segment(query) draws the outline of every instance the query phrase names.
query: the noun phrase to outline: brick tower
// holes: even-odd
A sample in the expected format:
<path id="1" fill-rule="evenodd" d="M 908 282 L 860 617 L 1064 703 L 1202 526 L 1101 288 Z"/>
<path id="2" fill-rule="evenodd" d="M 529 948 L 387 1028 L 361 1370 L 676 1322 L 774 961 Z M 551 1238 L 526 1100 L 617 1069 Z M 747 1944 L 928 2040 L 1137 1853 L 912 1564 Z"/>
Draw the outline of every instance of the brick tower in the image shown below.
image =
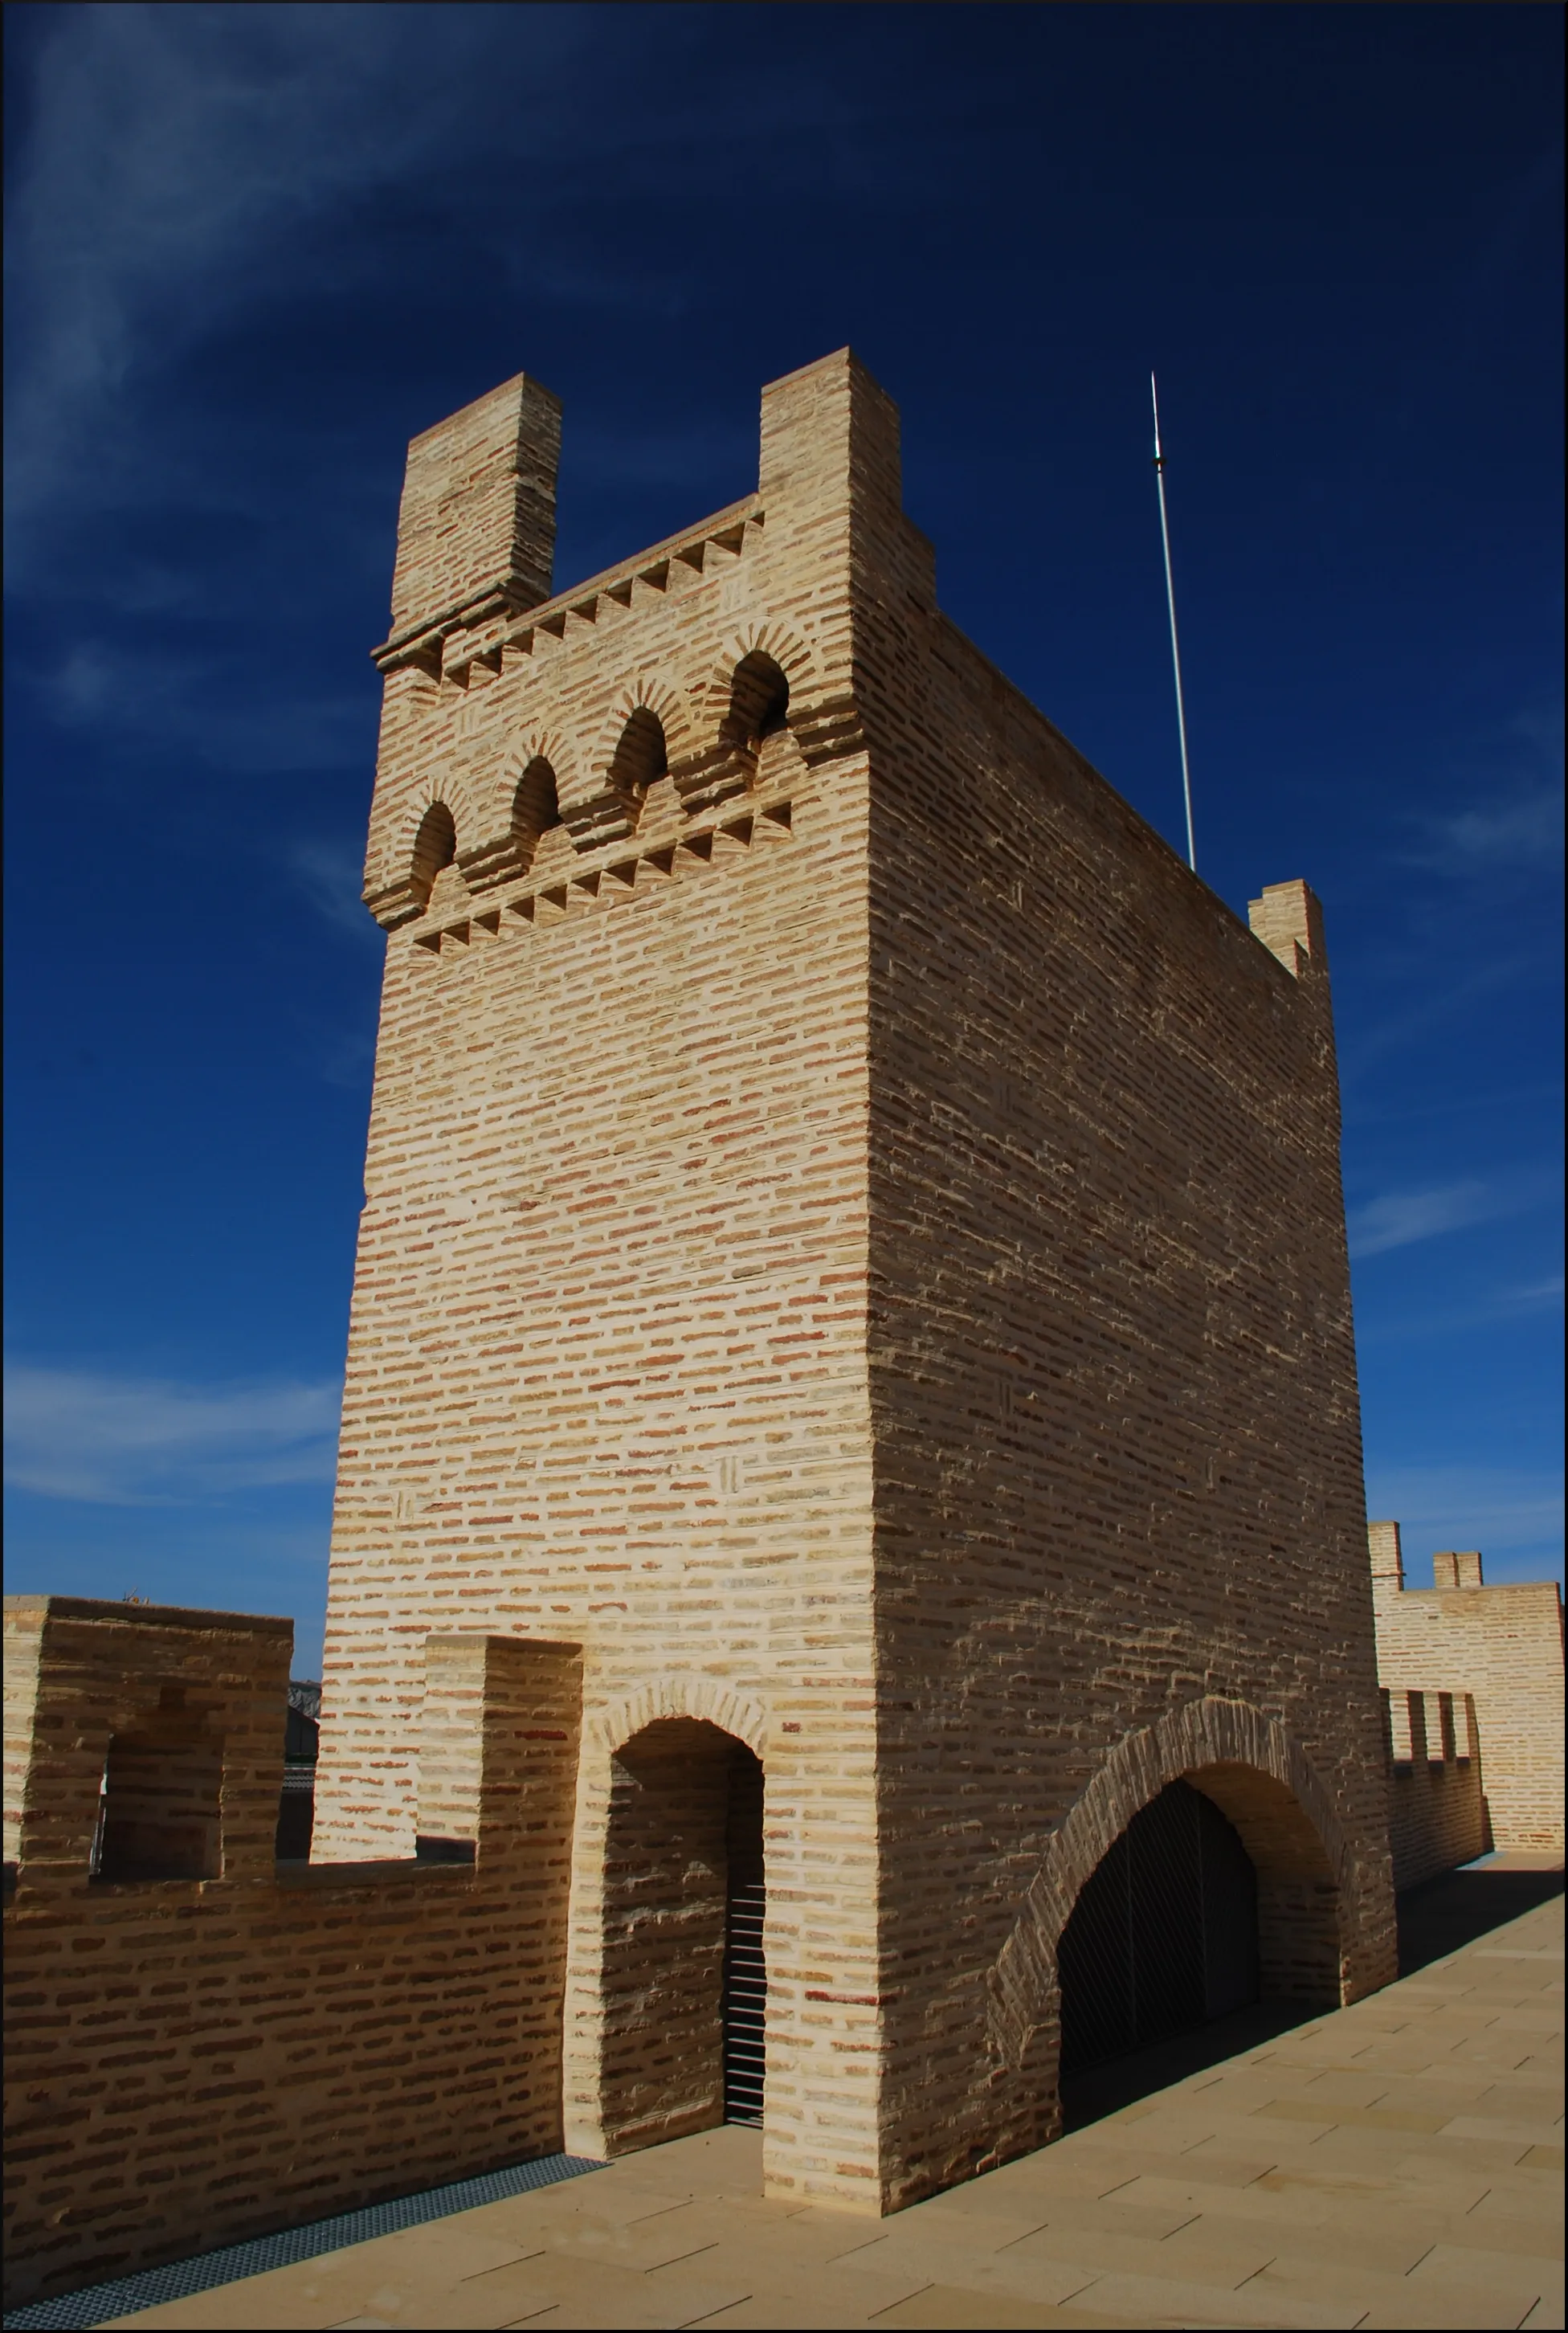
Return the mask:
<path id="1" fill-rule="evenodd" d="M 1052 2135 L 1069 1915 L 1152 1808 L 1191 1808 L 1250 1872 L 1263 1989 L 1317 2004 L 1353 1997 L 1392 1973 L 1391 1909 L 1327 975 L 1316 903 L 1298 882 L 1266 890 L 1248 930 L 937 610 L 930 545 L 901 512 L 896 410 L 844 351 L 764 390 L 757 493 L 567 593 L 550 597 L 557 402 L 521 376 L 414 441 L 404 492 L 365 898 L 388 935 L 333 1537 L 315 1858 L 403 1857 L 463 1829 L 422 1720 L 430 1637 L 581 1647 L 582 1727 L 560 1982 L 565 2143 L 615 2152 L 748 2111 L 738 1901 L 766 1905 L 766 2171 L 773 2188 L 890 2208 Z"/>

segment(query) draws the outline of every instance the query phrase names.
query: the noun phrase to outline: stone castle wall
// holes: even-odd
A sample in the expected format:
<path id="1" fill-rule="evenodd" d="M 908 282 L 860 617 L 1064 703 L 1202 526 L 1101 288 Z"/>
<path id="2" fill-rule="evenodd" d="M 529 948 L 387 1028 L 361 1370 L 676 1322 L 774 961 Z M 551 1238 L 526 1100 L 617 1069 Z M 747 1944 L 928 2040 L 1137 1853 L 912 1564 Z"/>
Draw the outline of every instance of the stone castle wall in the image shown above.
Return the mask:
<path id="1" fill-rule="evenodd" d="M 868 1338 L 875 1449 L 888 2145 L 910 2178 L 944 2179 L 996 2140 L 1008 2075 L 968 2049 L 1031 1873 L 1115 1743 L 1200 1699 L 1250 1705 L 1284 1727 L 1326 1783 L 1346 1855 L 1343 1983 L 1350 1994 L 1383 1981 L 1391 1952 L 1381 1743 L 1366 1568 L 1358 1399 L 1339 1166 L 1339 1109 L 1322 917 L 1302 884 L 1266 891 L 1248 929 L 917 590 L 886 590 L 865 614 L 864 715 L 871 745 L 871 1267 Z M 1037 2086 L 1013 2086 L 1028 2134 Z"/>
<path id="2" fill-rule="evenodd" d="M 770 1978 L 769 2165 L 775 2186 L 902 2198 L 1043 2128 L 1033 2071 L 978 2065 L 968 2047 L 1044 1845 L 1118 1740 L 1195 1701 L 1230 1700 L 1283 1725 L 1325 1773 L 1347 1855 L 1336 1988 L 1379 1982 L 1392 1955 L 1326 979 L 1315 906 L 1299 885 L 1265 895 L 1261 945 L 936 611 L 931 549 L 901 512 L 895 410 L 845 355 L 765 391 L 758 494 L 543 607 L 445 608 L 450 567 L 403 552 L 366 891 L 390 930 L 333 1540 L 318 1838 L 328 1853 L 406 1851 L 413 1818 L 421 1630 L 451 1623 L 580 1638 L 589 1715 L 668 1675 L 717 1680 L 767 1712 Z M 568 2060 L 569 2127 L 584 2147 L 607 2144 L 601 1870 L 610 1782 L 602 1766 L 582 1781 Z M 455 436 L 489 480 L 496 439 L 534 410 L 524 381 L 473 408 Z M 788 726 L 747 737 L 747 664 L 788 682 Z M 449 866 L 419 856 L 447 815 Z M 932 2061 L 946 2065 L 932 2157 Z"/>
<path id="3" fill-rule="evenodd" d="M 1395 1887 L 1402 1890 L 1464 1865 L 1489 1851 L 1493 1844 L 1487 1820 L 1483 1757 L 1473 1697 L 1448 1693 L 1382 1693 L 1387 1716 L 1390 1789 L 1389 1828 Z"/>
<path id="4" fill-rule="evenodd" d="M 1473 1697 L 1482 1753 L 1491 1843 L 1500 1849 L 1562 1854 L 1563 1844 L 1564 1705 L 1563 1604 L 1554 1581 L 1485 1586 L 1478 1552 L 1440 1553 L 1434 1558 L 1435 1586 L 1429 1591 L 1405 1588 L 1398 1522 L 1375 1521 L 1369 1527 L 1380 1679 L 1394 1695 L 1422 1691 Z"/>
<path id="5" fill-rule="evenodd" d="M 764 1767 L 768 1983 L 765 2171 L 771 2191 L 885 2211 L 1050 2136 L 1056 2126 L 1056 1937 L 1085 1879 L 1137 1810 L 1184 1775 L 1221 1806 L 1254 1859 L 1267 1987 L 1314 2006 L 1355 1996 L 1393 1973 L 1386 1790 L 1365 1562 L 1326 965 L 1315 902 L 1299 883 L 1270 888 L 1244 926 L 937 612 L 931 549 L 900 508 L 896 412 L 846 351 L 764 390 L 758 492 L 567 594 L 549 590 L 555 401 L 521 375 L 410 448 L 365 893 L 389 935 L 339 1452 L 311 1879 L 236 1867 L 223 1827 L 216 1873 L 142 1883 L 135 1902 L 87 1874 L 81 1802 L 47 1917 L 81 1918 L 131 1983 L 168 1905 L 186 1939 L 222 1918 L 223 1990 L 169 2040 L 153 1963 L 137 2000 L 174 2081 L 197 2040 L 254 2031 L 257 2075 L 225 2073 L 217 2170 L 238 2213 L 285 2194 L 318 2141 L 272 2091 L 330 2050 L 332 1951 L 359 1984 L 340 2089 L 342 2181 L 413 2184 L 472 2169 L 479 2120 L 511 2151 L 615 2152 L 713 2120 L 722 1771 L 742 1743 Z M 580 1717 L 529 1720 L 509 1677 L 580 1660 Z M 515 1712 L 497 1764 L 539 1807 L 484 1795 L 491 1695 Z M 253 2025 L 258 1967 L 304 2036 L 292 2058 Z M 153 1777 L 186 1721 L 173 1704 L 124 1767 Z M 425 2100 L 377 2153 L 366 2097 Z M 277 1973 L 293 1918 L 313 1992 Z M 14 1918 L 46 1925 L 25 1851 Z M 508 2036 L 492 2060 L 470 2054 L 487 2016 Z M 409 2022 L 434 2001 L 445 2060 Z M 478 1840 L 471 1869 L 428 1860 Z"/>
<path id="6" fill-rule="evenodd" d="M 5 1599 L 6 1682 L 37 1678 L 36 1734 L 18 1770 L 15 1892 L 5 1911 L 7 2305 L 550 2152 L 561 2146 L 561 2021 L 580 1676 L 575 1647 L 459 1636 L 431 1639 L 424 1743 L 428 1846 L 447 1859 L 290 1866 L 273 1863 L 291 1622 L 37 1597 Z M 100 1782 L 117 1740 L 147 1738 L 148 1715 L 175 1697 L 198 1718 L 219 1773 L 216 1853 L 205 1877 L 89 1877 Z M 172 1742 L 165 1763 L 177 1781 L 189 1742 Z"/>

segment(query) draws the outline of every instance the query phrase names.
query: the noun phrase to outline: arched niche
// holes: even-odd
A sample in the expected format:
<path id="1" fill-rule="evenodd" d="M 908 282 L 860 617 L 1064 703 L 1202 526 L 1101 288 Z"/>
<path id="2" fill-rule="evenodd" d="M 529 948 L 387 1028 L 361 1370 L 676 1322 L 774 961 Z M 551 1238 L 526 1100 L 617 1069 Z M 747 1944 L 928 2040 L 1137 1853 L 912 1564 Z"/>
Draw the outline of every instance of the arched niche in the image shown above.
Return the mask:
<path id="1" fill-rule="evenodd" d="M 427 907 L 438 876 L 457 859 L 457 837 L 454 818 L 445 803 L 438 800 L 430 803 L 422 816 L 413 849 L 409 883 L 410 896 L 421 910 Z"/>
<path id="2" fill-rule="evenodd" d="M 664 726 L 658 715 L 646 704 L 637 706 L 626 718 L 611 760 L 608 775 L 612 791 L 627 802 L 640 802 L 652 785 L 667 772 L 668 761 Z"/>
<path id="3" fill-rule="evenodd" d="M 529 761 L 515 788 L 511 807 L 511 830 L 515 855 L 524 867 L 530 862 L 542 835 L 560 825 L 558 782 L 553 765 L 540 754 Z"/>
<path id="4" fill-rule="evenodd" d="M 1256 2004 L 1260 1988 L 1257 1872 L 1241 1837 L 1211 1797 L 1184 1777 L 1169 1783 L 1133 1817 L 1085 1880 L 1058 1940 L 1056 1958 L 1061 2009 L 1060 2070 L 1063 2080 Z"/>
<path id="5" fill-rule="evenodd" d="M 1358 1875 L 1327 1790 L 1301 1747 L 1278 1723 L 1246 1703 L 1206 1696 L 1127 1736 L 1114 1748 L 1056 1829 L 989 1979 L 988 2048 L 995 2061 L 1053 2089 L 1059 2025 L 1056 1945 L 1085 1884 L 1128 1824 L 1170 1783 L 1182 1780 L 1209 1797 L 1239 1837 L 1257 1872 L 1260 1983 L 1264 1997 L 1324 2008 L 1350 1999 L 1392 1973 L 1390 1940 L 1379 1927 L 1359 1934 L 1368 1908 L 1357 1896 Z"/>
<path id="6" fill-rule="evenodd" d="M 731 679 L 729 706 L 722 726 L 723 741 L 755 756 L 764 739 L 779 733 L 787 725 L 790 683 L 774 658 L 760 649 L 753 649 L 739 661 Z"/>

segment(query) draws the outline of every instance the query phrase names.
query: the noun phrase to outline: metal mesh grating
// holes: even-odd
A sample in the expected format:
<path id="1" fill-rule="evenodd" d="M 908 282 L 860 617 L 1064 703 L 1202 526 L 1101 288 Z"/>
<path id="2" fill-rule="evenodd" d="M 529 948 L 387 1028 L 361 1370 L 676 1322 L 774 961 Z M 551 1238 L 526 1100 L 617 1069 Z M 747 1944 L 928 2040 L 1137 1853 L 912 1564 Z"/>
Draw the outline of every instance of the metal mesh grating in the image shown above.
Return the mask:
<path id="1" fill-rule="evenodd" d="M 725 2122 L 760 2127 L 764 2118 L 767 1988 L 764 1942 L 766 1904 L 763 1834 L 764 1787 L 762 1766 L 751 1752 L 737 1743 L 732 1747 L 728 1786 L 726 1943 L 722 1975 L 722 2083 Z"/>
<path id="2" fill-rule="evenodd" d="M 1200 2025 L 1257 2000 L 1258 1983 L 1256 1876 L 1244 1845 L 1218 1807 L 1183 1781 L 1171 1783 L 1133 1818 L 1085 1885 L 1059 1940 L 1058 1961 L 1062 2009 L 1061 2072 L 1065 2078 Z"/>
<path id="3" fill-rule="evenodd" d="M 75 2333 L 122 2316 L 553 2184 L 605 2167 L 596 2160 L 558 2154 L 209 2252 L 18 2308 L 4 2315 L 4 2328 L 38 2328 L 38 2333 Z"/>

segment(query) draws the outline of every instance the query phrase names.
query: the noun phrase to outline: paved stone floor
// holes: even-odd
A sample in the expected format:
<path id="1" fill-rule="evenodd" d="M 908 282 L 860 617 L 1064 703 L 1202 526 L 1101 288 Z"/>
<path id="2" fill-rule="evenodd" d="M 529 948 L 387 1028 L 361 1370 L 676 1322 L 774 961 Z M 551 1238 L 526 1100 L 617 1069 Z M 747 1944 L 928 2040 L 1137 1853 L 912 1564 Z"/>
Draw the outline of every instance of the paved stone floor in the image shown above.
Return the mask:
<path id="1" fill-rule="evenodd" d="M 603 2171 L 116 2320 L 125 2325 L 264 2328 L 1037 2327 L 1555 2328 L 1563 2327 L 1561 2075 L 1563 1921 L 1560 1897 L 1489 1932 L 1353 2007 L 1311 2021 L 1076 2130 L 1057 2145 L 884 2222 L 763 2201 L 759 2135 L 731 2127 L 618 2160 Z"/>

